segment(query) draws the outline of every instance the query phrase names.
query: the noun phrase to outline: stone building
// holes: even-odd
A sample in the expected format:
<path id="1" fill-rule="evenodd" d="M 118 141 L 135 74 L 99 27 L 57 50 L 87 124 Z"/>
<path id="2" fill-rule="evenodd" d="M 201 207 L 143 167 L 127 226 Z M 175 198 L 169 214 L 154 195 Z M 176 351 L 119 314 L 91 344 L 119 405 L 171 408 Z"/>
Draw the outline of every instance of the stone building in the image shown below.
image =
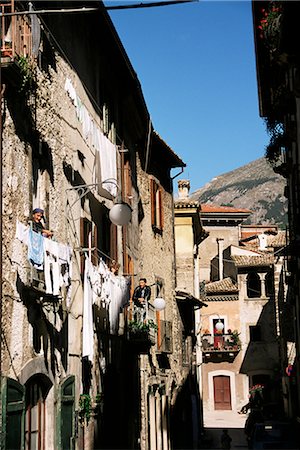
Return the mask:
<path id="1" fill-rule="evenodd" d="M 199 253 L 200 260 L 199 265 L 200 280 L 205 282 L 205 301 L 208 306 L 201 316 L 202 353 L 203 357 L 202 374 L 203 410 L 239 410 L 248 403 L 249 389 L 258 384 L 264 385 L 264 399 L 267 406 L 279 404 L 277 379 L 278 369 L 280 362 L 276 323 L 276 302 L 279 286 L 278 278 L 273 275 L 282 267 L 282 260 L 278 261 L 274 259 L 274 246 L 267 244 L 269 227 L 259 228 L 259 232 L 249 236 L 249 229 L 244 230 L 241 222 L 252 212 L 228 207 L 205 204 L 201 206 L 200 216 L 204 230 L 208 233 L 208 237 L 200 244 Z M 240 239 L 247 234 L 246 238 Z"/>
<path id="2" fill-rule="evenodd" d="M 275 172 L 281 174 L 286 180 L 285 194 L 288 200 L 288 232 L 289 242 L 284 252 L 285 260 L 285 268 L 282 274 L 282 279 L 286 292 L 283 288 L 282 302 L 281 327 L 283 339 L 282 352 L 285 364 L 282 368 L 282 376 L 284 380 L 284 398 L 286 414 L 299 424 L 300 418 L 300 366 L 299 362 L 300 346 L 300 323 L 299 242 L 299 193 L 300 189 L 299 168 L 299 128 L 300 124 L 299 111 L 299 34 L 300 6 L 298 2 L 282 2 L 278 5 L 271 1 L 257 2 L 252 1 L 252 7 L 257 74 L 259 109 L 259 113 L 266 123 L 270 138 L 270 142 L 266 149 L 266 157 L 271 164 Z"/>
<path id="3" fill-rule="evenodd" d="M 2 246 L 1 337 L 1 447 L 6 450 L 20 448 L 30 449 L 133 448 L 167 450 L 178 441 L 177 432 L 173 433 L 172 423 L 177 423 L 180 398 L 188 383 L 188 373 L 181 345 L 184 324 L 176 298 L 173 205 L 171 169 L 185 165 L 153 129 L 139 82 L 105 8 L 98 2 L 32 2 L 34 8 L 48 10 L 67 6 L 78 11 L 36 15 L 25 14 L 5 17 L 1 40 L 2 123 L 1 142 L 3 210 L 1 216 Z M 140 277 L 146 277 L 152 291 L 146 318 L 139 325 L 146 325 L 141 339 L 132 333 L 134 307 L 130 296 Z M 45 228 L 53 231 L 53 240 L 35 232 L 31 213 L 36 207 L 44 210 Z M 115 220 L 121 200 L 132 208 L 129 224 Z M 26 2 L 5 2 L 2 13 L 24 11 L 32 7 Z M 159 312 L 153 306 L 156 297 L 164 297 L 165 309 Z"/>

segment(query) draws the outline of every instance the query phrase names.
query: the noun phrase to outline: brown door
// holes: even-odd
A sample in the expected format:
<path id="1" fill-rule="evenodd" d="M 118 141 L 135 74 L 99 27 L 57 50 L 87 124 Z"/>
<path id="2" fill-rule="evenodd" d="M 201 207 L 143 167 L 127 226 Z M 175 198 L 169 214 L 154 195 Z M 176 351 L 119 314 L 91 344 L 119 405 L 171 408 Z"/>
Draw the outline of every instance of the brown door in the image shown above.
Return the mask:
<path id="1" fill-rule="evenodd" d="M 231 410 L 231 400 L 230 381 L 230 377 L 228 376 L 216 376 L 213 378 L 214 390 L 214 406 L 215 410 Z"/>

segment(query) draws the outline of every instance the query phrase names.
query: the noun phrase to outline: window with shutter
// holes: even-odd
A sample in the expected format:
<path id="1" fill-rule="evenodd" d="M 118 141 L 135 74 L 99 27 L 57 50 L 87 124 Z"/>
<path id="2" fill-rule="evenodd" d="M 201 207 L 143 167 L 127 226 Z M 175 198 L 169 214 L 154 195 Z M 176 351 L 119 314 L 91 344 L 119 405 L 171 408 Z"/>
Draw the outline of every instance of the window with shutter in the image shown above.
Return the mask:
<path id="1" fill-rule="evenodd" d="M 7 378 L 2 378 L 2 432 L 5 439 L 1 441 L 1 450 L 24 450 L 24 427 L 25 405 L 25 387 L 13 379 Z"/>
<path id="2" fill-rule="evenodd" d="M 76 447 L 74 445 L 75 443 L 75 376 L 69 376 L 66 380 L 65 379 L 59 387 L 57 409 L 58 407 L 57 416 L 57 421 L 58 439 L 57 446 L 58 450 L 72 450 Z"/>
<path id="3" fill-rule="evenodd" d="M 25 401 L 26 405 L 25 430 L 25 450 L 47 450 L 47 444 L 45 441 L 47 425 L 46 420 L 46 400 L 48 393 L 52 386 L 52 384 L 49 378 L 43 375 L 33 375 L 26 383 L 26 397 Z"/>
<path id="4" fill-rule="evenodd" d="M 151 222 L 153 230 L 160 233 L 163 229 L 163 192 L 161 187 L 155 180 L 151 178 L 150 181 L 150 185 L 151 207 Z"/>

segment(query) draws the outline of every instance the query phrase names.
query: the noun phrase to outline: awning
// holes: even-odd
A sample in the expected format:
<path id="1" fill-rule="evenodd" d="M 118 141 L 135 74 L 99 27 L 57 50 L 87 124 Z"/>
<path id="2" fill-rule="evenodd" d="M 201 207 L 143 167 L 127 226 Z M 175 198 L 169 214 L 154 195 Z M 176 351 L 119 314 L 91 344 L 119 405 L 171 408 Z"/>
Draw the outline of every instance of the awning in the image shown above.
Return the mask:
<path id="1" fill-rule="evenodd" d="M 175 297 L 177 301 L 177 302 L 182 303 L 180 302 L 184 303 L 189 304 L 194 307 L 201 308 L 204 306 L 207 307 L 208 305 L 192 295 L 192 294 L 189 293 L 184 291 L 177 290 L 175 291 L 176 293 Z"/>

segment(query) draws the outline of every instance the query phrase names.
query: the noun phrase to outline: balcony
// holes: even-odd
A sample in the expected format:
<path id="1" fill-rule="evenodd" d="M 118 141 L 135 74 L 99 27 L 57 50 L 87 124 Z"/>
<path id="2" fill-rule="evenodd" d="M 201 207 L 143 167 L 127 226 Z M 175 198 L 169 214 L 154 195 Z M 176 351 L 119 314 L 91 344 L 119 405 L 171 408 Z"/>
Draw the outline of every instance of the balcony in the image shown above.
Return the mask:
<path id="1" fill-rule="evenodd" d="M 201 339 L 202 347 L 203 358 L 204 362 L 212 362 L 231 361 L 234 359 L 241 349 L 241 345 L 240 340 L 237 333 L 232 333 L 228 334 L 215 334 L 217 335 L 206 334 L 202 335 Z"/>
<path id="2" fill-rule="evenodd" d="M 124 309 L 125 317 L 125 334 L 128 341 L 132 346 L 138 353 L 148 353 L 151 346 L 155 345 L 156 341 L 157 324 L 156 323 L 156 314 L 154 306 L 148 303 L 145 308 L 138 307 L 132 303 Z"/>
<path id="3" fill-rule="evenodd" d="M 1 21 L 1 64 L 3 68 L 15 62 L 16 58 L 23 57 L 32 57 L 32 43 L 31 20 L 29 16 L 22 15 L 10 16 L 5 16 L 5 14 L 10 14 L 16 12 L 15 4 L 14 0 L 9 1 L 2 1 L 0 4 L 0 11 L 2 15 L 0 19 Z"/>

